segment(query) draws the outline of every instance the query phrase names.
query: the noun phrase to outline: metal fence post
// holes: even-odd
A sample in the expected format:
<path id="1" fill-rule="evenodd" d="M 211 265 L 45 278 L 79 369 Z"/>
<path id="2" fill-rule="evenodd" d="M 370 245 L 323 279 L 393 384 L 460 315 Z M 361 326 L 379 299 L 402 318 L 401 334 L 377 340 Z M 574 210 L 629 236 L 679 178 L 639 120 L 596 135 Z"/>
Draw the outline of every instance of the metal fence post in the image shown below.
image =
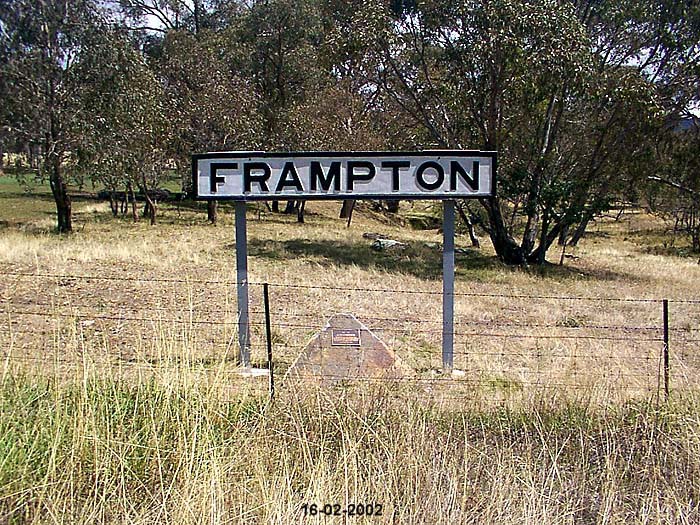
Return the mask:
<path id="1" fill-rule="evenodd" d="M 670 369 L 669 360 L 669 315 L 668 300 L 664 298 L 662 303 L 663 307 L 663 355 L 664 377 L 664 388 L 666 401 L 669 397 L 669 367 Z"/>
<path id="2" fill-rule="evenodd" d="M 269 303 L 269 287 L 268 283 L 263 283 L 263 290 L 265 319 L 267 346 L 267 353 L 269 377 L 269 382 L 270 400 L 273 400 L 274 396 L 274 382 L 273 367 L 272 344 L 271 323 L 271 319 Z"/>

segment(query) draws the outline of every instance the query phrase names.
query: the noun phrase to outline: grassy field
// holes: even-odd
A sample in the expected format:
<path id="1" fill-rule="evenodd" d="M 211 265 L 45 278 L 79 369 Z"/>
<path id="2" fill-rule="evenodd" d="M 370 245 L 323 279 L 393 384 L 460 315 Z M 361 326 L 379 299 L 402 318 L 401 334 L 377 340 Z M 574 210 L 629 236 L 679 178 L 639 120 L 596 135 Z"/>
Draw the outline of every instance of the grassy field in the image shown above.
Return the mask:
<path id="1" fill-rule="evenodd" d="M 697 523 L 700 519 L 700 444 L 697 339 L 700 317 L 700 265 L 685 254 L 683 240 L 670 241 L 661 222 L 637 210 L 600 220 L 564 264 L 529 270 L 509 268 L 498 262 L 489 246 L 458 254 L 455 365 L 462 372 L 450 378 L 440 375 L 440 236 L 436 230 L 412 230 L 362 205 L 349 228 L 337 218 L 338 203 L 309 203 L 305 225 L 256 205 L 249 206 L 250 278 L 255 283 L 270 282 L 277 397 L 269 404 L 266 379 L 242 379 L 236 367 L 235 255 L 232 216 L 224 206 L 218 226 L 207 225 L 201 206 L 163 206 L 158 227 L 110 216 L 108 204 L 86 199 L 75 201 L 75 235 L 55 236 L 51 203 L 41 185 L 28 192 L 0 176 L 0 279 L 2 370 L 0 385 L 0 523 Z M 284 381 L 284 372 L 330 315 L 350 311 L 377 333 L 413 372 L 407 381 L 350 383 L 319 389 Z M 665 402 L 659 369 L 661 350 L 661 299 L 671 299 L 671 398 Z M 304 516 L 303 504 L 382 505 L 382 516 Z M 260 285 L 251 285 L 253 362 L 266 367 Z M 409 245 L 402 251 L 375 252 L 363 232 L 381 233 Z M 401 216 L 425 211 L 404 203 Z M 456 245 L 467 249 L 468 238 L 459 236 Z"/>

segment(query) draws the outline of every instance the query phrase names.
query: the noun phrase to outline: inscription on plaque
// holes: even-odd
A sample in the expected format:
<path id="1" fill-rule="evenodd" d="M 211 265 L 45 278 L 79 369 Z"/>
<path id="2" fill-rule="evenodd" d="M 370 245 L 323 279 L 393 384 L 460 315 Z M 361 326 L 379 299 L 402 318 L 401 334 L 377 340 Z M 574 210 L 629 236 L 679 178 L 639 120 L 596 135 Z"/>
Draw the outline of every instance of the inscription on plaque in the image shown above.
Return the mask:
<path id="1" fill-rule="evenodd" d="M 332 329 L 331 346 L 361 346 L 360 333 L 360 329 Z"/>

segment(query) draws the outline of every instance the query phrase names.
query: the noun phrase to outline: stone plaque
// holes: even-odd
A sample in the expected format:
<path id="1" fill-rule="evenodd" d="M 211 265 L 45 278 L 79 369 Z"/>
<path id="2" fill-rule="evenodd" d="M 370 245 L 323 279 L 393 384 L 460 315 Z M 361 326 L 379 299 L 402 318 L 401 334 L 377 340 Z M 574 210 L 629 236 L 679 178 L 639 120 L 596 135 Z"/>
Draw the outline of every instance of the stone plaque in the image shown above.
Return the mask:
<path id="1" fill-rule="evenodd" d="M 290 368 L 288 374 L 290 378 L 295 377 L 324 383 L 351 380 L 376 379 L 380 378 L 395 379 L 409 375 L 409 370 L 400 361 L 391 349 L 371 331 L 351 314 L 338 314 L 330 318 L 325 328 L 315 335 Z"/>

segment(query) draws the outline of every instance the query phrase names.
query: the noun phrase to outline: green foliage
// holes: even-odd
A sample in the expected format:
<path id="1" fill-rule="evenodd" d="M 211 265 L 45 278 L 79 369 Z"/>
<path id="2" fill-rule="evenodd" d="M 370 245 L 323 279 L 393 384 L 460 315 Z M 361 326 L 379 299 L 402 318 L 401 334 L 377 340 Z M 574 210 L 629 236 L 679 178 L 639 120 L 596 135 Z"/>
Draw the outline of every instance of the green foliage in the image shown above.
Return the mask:
<path id="1" fill-rule="evenodd" d="M 165 153 L 171 131 L 168 118 L 168 100 L 162 85 L 154 72 L 126 35 L 118 31 L 112 31 L 100 35 L 91 45 L 92 53 L 80 64 L 79 71 L 85 82 L 79 94 L 85 112 L 94 116 L 82 123 L 82 134 L 87 139 L 78 152 L 82 168 L 95 184 L 103 185 L 110 190 L 124 189 L 128 186 L 142 186 L 146 189 L 156 188 L 164 178 L 167 159 Z"/>
<path id="2" fill-rule="evenodd" d="M 427 131 L 427 146 L 498 149 L 500 176 L 499 199 L 484 203 L 489 219 L 487 227 L 499 255 L 510 262 L 541 262 L 553 241 L 576 226 L 584 228 L 588 221 L 639 185 L 638 169 L 650 156 L 650 145 L 666 115 L 687 108 L 693 79 L 697 79 L 699 28 L 696 8 L 680 8 L 672 2 L 570 2 L 503 0 L 488 2 L 477 0 L 461 3 L 425 0 L 396 23 L 383 70 L 391 72 L 378 81 L 412 120 Z M 514 232 L 523 230 L 522 241 L 514 241 Z M 684 34 L 678 40 L 669 37 L 678 31 Z"/>
<path id="3" fill-rule="evenodd" d="M 322 36 L 319 14 L 316 3 L 309 1 L 274 0 L 270 2 L 257 2 L 233 25 L 230 34 L 236 45 L 240 45 L 246 51 L 237 57 L 239 69 L 246 78 L 252 81 L 260 97 L 260 111 L 264 124 L 264 147 L 279 148 L 282 112 L 294 104 L 303 101 L 308 93 L 324 84 L 326 78 L 318 60 L 318 49 Z"/>
<path id="4" fill-rule="evenodd" d="M 76 154 L 83 142 L 82 124 L 90 118 L 85 112 L 76 93 L 84 86 L 80 73 L 80 65 L 90 54 L 91 45 L 104 28 L 104 20 L 91 0 L 64 2 L 56 0 L 41 0 L 36 2 L 20 1 L 0 4 L 0 79 L 0 90 L 7 103 L 0 113 L 0 125 L 14 142 L 43 149 L 39 173 L 49 179 L 57 209 L 58 231 L 63 233 L 72 231 L 70 198 L 67 193 L 67 180 L 76 175 L 74 168 L 80 156 Z"/>
<path id="5" fill-rule="evenodd" d="M 646 195 L 647 203 L 653 212 L 673 220 L 675 233 L 681 232 L 690 237 L 692 253 L 700 253 L 700 161 L 698 157 L 698 151 L 700 147 L 700 124 L 697 118 L 689 118 L 679 122 L 672 123 L 667 127 L 656 148 L 659 159 L 656 170 L 648 175 Z M 683 129 L 682 124 L 688 129 Z"/>
<path id="6" fill-rule="evenodd" d="M 168 141 L 162 144 L 178 165 L 184 181 L 189 181 L 190 158 L 193 152 L 259 149 L 263 141 L 263 125 L 260 113 L 260 98 L 255 91 L 252 81 L 236 69 L 235 58 L 239 51 L 234 40 L 224 31 L 201 30 L 195 34 L 183 31 L 171 31 L 165 36 L 159 57 L 153 63 L 164 85 L 164 97 L 170 102 L 165 110 L 168 121 Z"/>

